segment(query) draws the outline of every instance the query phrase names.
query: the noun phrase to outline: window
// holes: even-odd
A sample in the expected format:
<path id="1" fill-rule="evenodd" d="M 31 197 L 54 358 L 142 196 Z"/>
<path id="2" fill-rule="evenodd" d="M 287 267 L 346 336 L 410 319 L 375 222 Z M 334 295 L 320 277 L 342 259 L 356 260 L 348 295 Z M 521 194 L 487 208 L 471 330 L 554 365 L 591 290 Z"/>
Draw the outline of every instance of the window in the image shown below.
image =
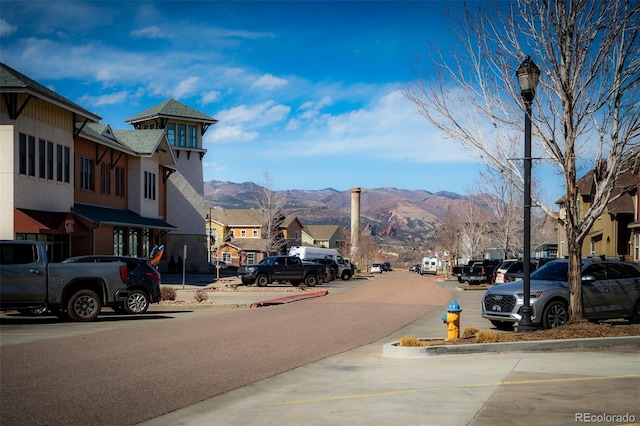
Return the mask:
<path id="1" fill-rule="evenodd" d="M 185 124 L 178 124 L 178 146 L 183 147 L 187 146 L 186 145 L 186 128 Z"/>
<path id="2" fill-rule="evenodd" d="M 150 256 L 151 250 L 150 243 L 151 245 L 151 236 L 150 229 L 148 228 L 143 228 L 142 231 L 142 251 L 141 256 L 147 258 L 151 257 Z"/>
<path id="3" fill-rule="evenodd" d="M 113 248 L 114 255 L 120 256 L 124 255 L 124 228 L 115 227 L 113 232 L 114 250 Z"/>
<path id="4" fill-rule="evenodd" d="M 103 162 L 100 165 L 100 193 L 106 195 L 111 195 L 111 179 L 110 181 L 111 171 L 110 164 Z"/>
<path id="5" fill-rule="evenodd" d="M 64 147 L 63 169 L 63 174 L 64 182 L 66 183 L 70 183 L 70 148 L 68 147 Z"/>
<path id="6" fill-rule="evenodd" d="M 63 169 L 62 165 L 63 161 L 63 146 L 61 145 L 56 145 L 56 151 L 57 179 L 58 183 L 63 181 Z"/>
<path id="7" fill-rule="evenodd" d="M 231 264 L 232 260 L 231 253 L 229 252 L 223 252 L 222 255 L 222 261 L 223 261 L 228 264 Z"/>
<path id="8" fill-rule="evenodd" d="M 26 244 L 4 243 L 0 245 L 0 264 L 5 265 L 28 264 L 36 262 L 38 259 L 36 244 Z"/>
<path id="9" fill-rule="evenodd" d="M 85 157 L 80 157 L 80 188 L 87 190 L 94 191 L 94 161 L 90 159 Z"/>
<path id="10" fill-rule="evenodd" d="M 176 133 L 175 127 L 175 123 L 168 123 L 167 126 L 167 138 L 170 145 L 174 146 L 175 144 L 175 131 Z"/>
<path id="11" fill-rule="evenodd" d="M 19 173 L 26 175 L 27 171 L 27 135 L 20 132 L 19 137 Z"/>
<path id="12" fill-rule="evenodd" d="M 31 136 L 28 136 L 28 175 L 31 176 L 35 176 L 35 137 Z"/>
<path id="13" fill-rule="evenodd" d="M 125 169 L 122 167 L 115 167 L 115 193 L 116 197 L 125 197 Z"/>
<path id="14" fill-rule="evenodd" d="M 583 272 L 582 276 L 589 275 L 594 276 L 596 280 L 605 280 L 606 278 L 606 269 L 604 264 L 595 264 L 587 267 Z"/>
<path id="15" fill-rule="evenodd" d="M 43 179 L 46 179 L 46 141 L 42 139 L 39 139 L 38 158 L 39 156 L 39 177 Z"/>
<path id="16" fill-rule="evenodd" d="M 246 230 L 241 230 L 241 234 L 240 236 L 241 238 L 245 238 L 246 236 Z"/>
<path id="17" fill-rule="evenodd" d="M 144 198 L 150 200 L 156 200 L 156 174 L 154 173 L 144 171 Z"/>
<path id="18" fill-rule="evenodd" d="M 634 237 L 634 254 L 635 252 L 634 260 L 639 261 L 640 259 L 640 234 L 635 234 Z"/>
<path id="19" fill-rule="evenodd" d="M 252 233 L 252 237 L 257 238 L 258 236 L 258 230 L 253 230 Z"/>
<path id="20" fill-rule="evenodd" d="M 139 233 L 139 229 L 129 229 L 128 248 L 128 255 L 131 256 L 138 256 Z"/>
<path id="21" fill-rule="evenodd" d="M 53 180 L 54 176 L 54 146 L 53 142 L 48 141 L 47 144 L 47 179 Z"/>
<path id="22" fill-rule="evenodd" d="M 196 126 L 194 125 L 189 125 L 188 128 L 189 133 L 188 136 L 188 147 L 192 148 L 196 148 L 197 146 L 196 130 Z"/>
<path id="23" fill-rule="evenodd" d="M 255 264 L 256 262 L 256 257 L 255 253 L 251 252 L 250 252 L 246 254 L 246 264 Z"/>

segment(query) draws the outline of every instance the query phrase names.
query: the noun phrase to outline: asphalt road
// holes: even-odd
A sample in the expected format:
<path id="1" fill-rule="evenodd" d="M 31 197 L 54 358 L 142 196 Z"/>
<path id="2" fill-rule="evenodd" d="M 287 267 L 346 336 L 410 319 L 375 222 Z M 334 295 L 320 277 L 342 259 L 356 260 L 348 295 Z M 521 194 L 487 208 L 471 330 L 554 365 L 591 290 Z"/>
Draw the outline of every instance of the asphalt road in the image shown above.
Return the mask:
<path id="1" fill-rule="evenodd" d="M 248 309 L 201 311 L 196 315 L 164 313 L 152 316 L 144 321 L 111 321 L 103 319 L 101 324 L 62 324 L 44 320 L 39 331 L 30 330 L 41 334 L 20 343 L 2 345 L 0 356 L 0 423 L 5 426 L 18 425 L 132 425 L 182 408 L 260 380 L 382 339 L 447 302 L 451 294 L 431 280 L 401 271 L 384 274 L 346 291 L 291 304 Z M 2 330 L 10 325 L 10 320 L 2 319 Z"/>

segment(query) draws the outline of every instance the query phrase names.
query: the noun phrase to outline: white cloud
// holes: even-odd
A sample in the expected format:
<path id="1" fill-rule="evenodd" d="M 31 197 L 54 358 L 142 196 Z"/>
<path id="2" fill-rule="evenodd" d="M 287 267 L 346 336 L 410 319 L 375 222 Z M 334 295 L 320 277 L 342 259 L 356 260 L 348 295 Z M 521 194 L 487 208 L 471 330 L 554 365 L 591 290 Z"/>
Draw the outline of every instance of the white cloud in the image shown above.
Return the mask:
<path id="1" fill-rule="evenodd" d="M 252 85 L 252 87 L 263 88 L 268 89 L 266 90 L 271 90 L 287 85 L 288 81 L 284 79 L 276 77 L 271 74 L 265 74 L 258 78 Z"/>
<path id="2" fill-rule="evenodd" d="M 201 103 L 202 105 L 206 105 L 211 103 L 214 102 L 219 99 L 220 95 L 220 91 L 214 90 L 206 92 L 201 95 Z"/>
<path id="3" fill-rule="evenodd" d="M 290 111 L 290 107 L 279 104 L 274 104 L 274 101 L 267 101 L 260 104 L 250 105 L 242 105 L 226 110 L 221 111 L 215 114 L 217 118 L 221 123 L 236 124 L 245 124 L 249 127 L 260 127 L 275 123 L 286 119 Z"/>
<path id="4" fill-rule="evenodd" d="M 131 31 L 130 35 L 134 38 L 155 39 L 159 39 L 168 38 L 170 37 L 157 26 L 153 24 L 153 26 L 146 27 L 141 29 Z"/>
<path id="5" fill-rule="evenodd" d="M 246 131 L 239 125 L 227 125 L 218 123 L 210 129 L 205 135 L 205 143 L 220 143 L 243 142 L 251 141 L 259 137 L 259 133 L 254 131 Z"/>
<path id="6" fill-rule="evenodd" d="M 172 91 L 172 97 L 179 99 L 185 97 L 190 96 L 196 93 L 198 89 L 198 85 L 200 78 L 196 76 L 193 76 L 179 82 L 176 87 Z"/>
<path id="7" fill-rule="evenodd" d="M 119 92 L 98 96 L 83 95 L 76 101 L 81 105 L 86 106 L 99 107 L 107 105 L 115 105 L 125 103 L 129 97 L 129 91 L 119 91 Z"/>
<path id="8" fill-rule="evenodd" d="M 0 19 L 0 37 L 4 36 L 8 36 L 15 32 L 16 31 L 18 27 L 14 25 L 9 24 L 5 19 Z"/>

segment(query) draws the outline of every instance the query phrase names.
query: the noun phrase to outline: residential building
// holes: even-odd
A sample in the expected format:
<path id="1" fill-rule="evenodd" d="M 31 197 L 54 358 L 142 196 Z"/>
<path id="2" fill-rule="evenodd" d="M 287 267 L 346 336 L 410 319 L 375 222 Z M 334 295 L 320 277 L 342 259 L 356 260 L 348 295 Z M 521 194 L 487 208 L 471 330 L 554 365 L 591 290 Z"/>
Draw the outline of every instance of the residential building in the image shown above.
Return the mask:
<path id="1" fill-rule="evenodd" d="M 0 185 L 5 202 L 0 205 L 0 239 L 32 239 L 47 242 L 50 258 L 55 262 L 74 255 L 93 254 L 115 254 L 147 257 L 154 245 L 165 245 L 165 258 L 161 264 L 161 270 L 166 270 L 167 260 L 171 254 L 182 256 L 184 245 L 188 247 L 186 264 L 189 270 L 207 270 L 207 248 L 203 222 L 204 210 L 202 158 L 206 152 L 202 147 L 202 135 L 216 120 L 171 99 L 128 120 L 136 130 L 113 130 L 109 125 L 100 123 L 101 118 L 8 66 L 0 63 L 0 144 L 3 154 L 0 160 Z"/>
<path id="2" fill-rule="evenodd" d="M 582 255 L 624 256 L 629 259 L 640 260 L 640 224 L 638 220 L 638 192 L 640 173 L 636 172 L 620 175 L 612 192 L 613 200 L 606 207 L 603 213 L 595 222 L 584 241 L 582 247 Z M 590 171 L 577 181 L 579 197 L 577 205 L 580 216 L 583 216 L 589 207 L 592 199 L 594 188 L 594 171 Z M 558 237 L 558 257 L 567 256 L 566 239 L 563 228 L 560 226 Z M 563 198 L 556 202 L 560 207 L 560 221 L 566 215 L 564 208 L 565 202 Z"/>
<path id="3" fill-rule="evenodd" d="M 177 260 L 179 256 L 188 271 L 208 271 L 208 241 L 205 228 L 205 221 L 208 205 L 204 197 L 202 160 L 207 151 L 203 147 L 203 137 L 210 126 L 216 124 L 217 120 L 174 99 L 169 99 L 130 118 L 126 122 L 134 126 L 137 131 L 145 129 L 162 129 L 166 134 L 168 144 L 176 159 L 175 173 L 165 174 L 167 196 L 166 215 L 165 220 L 178 228 L 167 232 L 165 250 L 169 259 L 173 256 Z M 186 247 L 186 260 L 184 251 Z"/>
<path id="4" fill-rule="evenodd" d="M 302 244 L 304 245 L 315 246 L 325 248 L 332 248 L 341 249 L 345 247 L 346 241 L 340 226 L 336 225 L 305 225 L 302 231 Z"/>
<path id="5" fill-rule="evenodd" d="M 220 260 L 236 266 L 243 264 L 258 262 L 267 256 L 266 245 L 263 235 L 263 216 L 261 211 L 256 209 L 211 209 L 206 220 L 206 234 L 210 236 L 210 258 Z M 284 251 L 293 246 L 300 245 L 300 238 L 302 225 L 296 216 L 287 216 L 284 220 L 279 229 L 285 241 Z"/>

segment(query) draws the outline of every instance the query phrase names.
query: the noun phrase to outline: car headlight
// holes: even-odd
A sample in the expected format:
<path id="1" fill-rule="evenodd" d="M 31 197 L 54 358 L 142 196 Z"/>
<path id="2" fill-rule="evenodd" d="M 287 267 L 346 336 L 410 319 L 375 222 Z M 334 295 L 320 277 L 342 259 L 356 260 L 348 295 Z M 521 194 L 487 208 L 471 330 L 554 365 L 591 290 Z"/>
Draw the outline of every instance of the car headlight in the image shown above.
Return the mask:
<path id="1" fill-rule="evenodd" d="M 255 267 L 247 267 L 246 270 L 247 273 L 251 273 L 255 272 L 257 268 Z"/>
<path id="2" fill-rule="evenodd" d="M 532 299 L 539 298 L 542 294 L 544 292 L 540 291 L 536 291 L 538 292 L 534 292 L 530 293 L 530 299 Z M 516 292 L 516 297 L 519 299 L 523 299 L 524 297 L 524 292 L 518 292 L 517 294 Z"/>

